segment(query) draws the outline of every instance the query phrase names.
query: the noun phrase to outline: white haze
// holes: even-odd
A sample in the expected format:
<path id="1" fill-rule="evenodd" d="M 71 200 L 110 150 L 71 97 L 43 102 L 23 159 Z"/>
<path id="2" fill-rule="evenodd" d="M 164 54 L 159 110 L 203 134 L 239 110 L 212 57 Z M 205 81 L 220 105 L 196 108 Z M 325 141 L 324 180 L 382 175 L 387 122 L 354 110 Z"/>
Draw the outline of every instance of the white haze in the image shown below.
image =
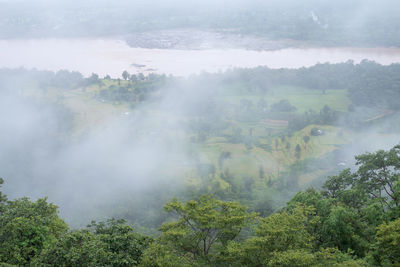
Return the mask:
<path id="1" fill-rule="evenodd" d="M 1 147 L 0 152 L 0 164 L 1 176 L 5 178 L 4 190 L 11 198 L 27 196 L 34 198 L 48 196 L 49 200 L 60 206 L 61 214 L 70 223 L 76 226 L 83 225 L 91 220 L 112 216 L 123 216 L 131 212 L 136 213 L 142 208 L 130 209 L 126 202 L 131 198 L 142 206 L 145 198 L 158 198 L 160 206 L 185 187 L 185 180 L 181 178 L 195 168 L 196 161 L 188 151 L 188 141 L 185 132 L 184 118 L 188 112 L 204 109 L 204 103 L 209 102 L 213 93 L 209 81 L 192 78 L 192 82 L 180 85 L 178 89 L 165 88 L 161 98 L 155 102 L 139 106 L 127 113 L 118 114 L 111 120 L 107 120 L 81 135 L 72 138 L 69 129 L 67 116 L 63 113 L 57 112 L 47 103 L 21 96 L 13 89 L 21 86 L 9 84 L 0 91 L 0 124 L 3 128 L 0 132 Z M 388 149 L 399 142 L 400 135 L 384 135 L 379 128 L 354 134 L 353 142 L 345 146 L 342 150 L 343 159 L 348 164 L 344 167 L 353 167 L 355 155 L 379 149 Z M 332 162 L 333 166 L 339 162 Z"/>
<path id="2" fill-rule="evenodd" d="M 4 190 L 11 198 L 27 196 L 35 198 L 48 196 L 50 200 L 61 207 L 61 215 L 74 223 L 85 223 L 98 217 L 104 216 L 102 209 L 111 205 L 119 206 L 117 202 L 131 195 L 136 197 L 161 188 L 178 191 L 182 183 L 178 181 L 179 169 L 188 164 L 182 146 L 185 141 L 176 134 L 172 135 L 168 132 L 179 132 L 182 127 L 177 114 L 181 113 L 178 109 L 174 110 L 178 97 L 167 96 L 154 108 L 164 115 L 157 118 L 147 112 L 148 107 L 131 111 L 128 115 L 122 114 L 113 120 L 102 123 L 82 136 L 72 138 L 69 132 L 64 133 L 63 124 L 68 122 L 45 103 L 29 98 L 23 97 L 2 88 L 0 95 L 0 123 L 3 129 L 0 133 L 0 162 L 1 176 L 5 178 Z M 174 112 L 175 117 L 169 117 Z"/>

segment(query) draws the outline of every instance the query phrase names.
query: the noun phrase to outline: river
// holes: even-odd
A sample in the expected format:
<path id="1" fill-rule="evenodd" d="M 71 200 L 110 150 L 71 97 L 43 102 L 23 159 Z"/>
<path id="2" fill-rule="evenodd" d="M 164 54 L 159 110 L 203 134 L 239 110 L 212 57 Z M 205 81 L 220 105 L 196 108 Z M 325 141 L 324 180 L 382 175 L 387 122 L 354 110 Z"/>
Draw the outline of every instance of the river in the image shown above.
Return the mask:
<path id="1" fill-rule="evenodd" d="M 62 69 L 80 72 L 86 76 L 96 73 L 102 76 L 108 74 L 114 77 L 120 77 L 124 70 L 134 73 L 142 72 L 146 73 L 153 72 L 184 76 L 204 71 L 211 72 L 216 72 L 236 67 L 246 67 L 267 66 L 271 68 L 293 68 L 306 67 L 325 62 L 333 63 L 344 62 L 348 60 L 352 60 L 357 63 L 364 59 L 373 60 L 384 65 L 400 62 L 400 48 L 350 48 L 346 47 L 330 48 L 289 48 L 259 51 L 243 49 L 200 49 L 196 50 L 135 48 L 127 45 L 125 41 L 114 39 L 24 39 L 0 40 L 0 67 L 15 68 L 22 67 L 56 71 Z"/>

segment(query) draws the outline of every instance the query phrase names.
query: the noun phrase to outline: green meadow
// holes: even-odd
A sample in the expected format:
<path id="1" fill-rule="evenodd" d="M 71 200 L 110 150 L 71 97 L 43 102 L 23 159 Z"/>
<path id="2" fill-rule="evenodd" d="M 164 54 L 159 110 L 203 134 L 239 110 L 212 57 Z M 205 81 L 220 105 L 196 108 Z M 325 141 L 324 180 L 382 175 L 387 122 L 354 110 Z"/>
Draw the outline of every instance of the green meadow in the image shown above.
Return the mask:
<path id="1" fill-rule="evenodd" d="M 297 162 L 320 157 L 336 149 L 338 145 L 351 141 L 351 132 L 334 126 L 309 125 L 303 129 L 289 133 L 286 121 L 272 118 L 269 121 L 258 117 L 247 120 L 232 118 L 226 123 L 230 124 L 220 134 L 210 135 L 202 142 L 191 142 L 190 139 L 194 134 L 183 132 L 178 129 L 170 129 L 168 135 L 172 138 L 179 139 L 198 154 L 199 163 L 215 165 L 216 174 L 221 173 L 228 172 L 238 179 L 245 177 L 257 177 L 262 179 L 275 180 L 292 165 Z M 255 108 L 261 98 L 266 102 L 268 110 L 273 104 L 286 99 L 297 109 L 291 114 L 301 114 L 312 109 L 317 112 L 327 105 L 333 110 L 345 112 L 350 102 L 346 90 L 328 90 L 324 92 L 301 87 L 287 86 L 279 86 L 264 94 L 258 93 L 244 93 L 240 90 L 226 88 L 216 97 L 219 102 L 235 107 L 239 107 L 244 99 L 250 101 Z M 76 135 L 107 125 L 107 122 L 129 113 L 134 113 L 136 109 L 127 103 L 103 101 L 94 97 L 102 90 L 108 90 L 113 87 L 121 86 L 134 87 L 135 83 L 128 81 L 107 80 L 103 79 L 99 84 L 66 92 L 57 91 L 62 100 L 74 113 L 74 131 Z M 140 107 L 154 121 L 163 121 L 174 116 L 163 111 L 148 107 L 143 103 Z M 249 145 L 232 142 L 230 138 L 234 133 L 235 129 L 241 129 L 241 136 L 247 138 L 251 134 L 250 139 L 256 140 Z M 182 170 L 182 178 L 190 180 L 196 175 L 178 162 L 174 162 L 175 166 L 167 165 L 166 170 L 172 167 Z M 299 182 L 305 184 L 324 174 L 324 170 L 318 170 L 313 173 L 303 174 Z M 310 132 L 313 127 L 323 130 L 324 136 L 311 136 Z M 225 152 L 230 154 L 229 158 L 225 159 L 221 167 L 219 163 L 219 156 Z M 222 186 L 228 186 L 216 175 L 214 179 Z M 298 144 L 301 150 L 296 156 L 295 148 Z M 309 141 L 305 142 L 304 136 L 310 136 Z M 190 120 L 190 118 L 183 118 L 183 120 Z M 260 172 L 265 173 L 260 177 Z"/>

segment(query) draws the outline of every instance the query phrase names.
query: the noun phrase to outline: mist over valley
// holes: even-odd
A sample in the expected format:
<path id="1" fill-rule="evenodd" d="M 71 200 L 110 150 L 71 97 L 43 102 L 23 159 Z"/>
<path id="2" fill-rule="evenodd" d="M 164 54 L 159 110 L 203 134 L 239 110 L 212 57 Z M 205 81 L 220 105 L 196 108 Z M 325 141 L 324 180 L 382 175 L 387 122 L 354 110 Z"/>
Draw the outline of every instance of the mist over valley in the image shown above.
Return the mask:
<path id="1" fill-rule="evenodd" d="M 398 3 L 394 1 L 299 1 L 181 1 L 177 0 L 125 1 L 0 0 L 0 198 L 0 263 L 15 265 L 60 266 L 322 266 L 397 266 L 400 256 L 398 248 L 387 240 L 398 240 L 400 196 L 400 51 Z"/>

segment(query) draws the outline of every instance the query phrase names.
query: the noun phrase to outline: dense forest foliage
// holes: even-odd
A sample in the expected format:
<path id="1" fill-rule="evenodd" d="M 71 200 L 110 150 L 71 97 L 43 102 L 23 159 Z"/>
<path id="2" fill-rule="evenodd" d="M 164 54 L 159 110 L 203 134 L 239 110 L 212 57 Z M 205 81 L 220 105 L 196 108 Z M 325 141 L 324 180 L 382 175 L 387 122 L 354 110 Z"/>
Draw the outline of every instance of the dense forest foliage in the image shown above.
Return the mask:
<path id="1" fill-rule="evenodd" d="M 170 219 L 162 224 L 157 235 L 152 237 L 147 237 L 136 232 L 122 220 L 111 219 L 105 222 L 93 222 L 83 230 L 69 230 L 67 225 L 57 216 L 57 207 L 43 199 L 33 202 L 26 198 L 8 200 L 4 194 L 0 194 L 0 241 L 0 261 L 10 265 L 57 266 L 274 266 L 398 266 L 400 262 L 400 179 L 400 146 L 396 146 L 387 151 L 381 150 L 371 153 L 366 153 L 356 157 L 357 170 L 353 172 L 348 168 L 335 176 L 328 177 L 321 190 L 310 188 L 304 191 L 300 191 L 280 210 L 266 217 L 250 211 L 238 202 L 218 200 L 207 194 L 184 203 L 175 198 L 165 205 L 164 210 L 171 215 Z"/>
<path id="2" fill-rule="evenodd" d="M 267 93 L 272 90 L 274 86 L 281 85 L 289 85 L 302 87 L 319 90 L 323 93 L 330 89 L 348 89 L 350 99 L 354 106 L 360 106 L 375 107 L 391 109 L 397 109 L 400 107 L 397 99 L 399 92 L 400 80 L 397 75 L 400 70 L 400 64 L 393 64 L 386 66 L 381 65 L 372 61 L 364 60 L 359 64 L 355 64 L 351 61 L 335 64 L 318 64 L 309 68 L 291 69 L 271 69 L 267 67 L 260 67 L 248 69 L 239 68 L 216 74 L 211 74 L 207 73 L 196 76 L 189 79 L 194 81 L 205 80 L 207 85 L 215 86 L 215 94 L 218 94 L 218 88 L 230 86 L 236 86 L 241 88 L 241 90 L 253 93 Z M 125 80 L 129 80 L 133 82 L 142 81 L 141 83 L 122 85 L 119 83 L 117 88 L 113 86 L 111 91 L 103 91 L 102 95 L 110 100 L 125 101 L 129 102 L 137 99 L 136 95 L 143 93 L 146 95 L 148 90 L 150 92 L 157 88 L 165 87 L 168 82 L 176 86 L 173 82 L 176 78 L 168 78 L 163 75 L 150 74 L 147 78 L 142 74 L 136 75 L 125 72 Z M 271 107 L 273 111 L 291 112 L 292 107 Z M 258 103 L 258 107 L 265 107 L 264 103 Z M 143 100 L 144 96 L 139 98 Z"/>
<path id="3" fill-rule="evenodd" d="M 239 68 L 216 74 L 206 73 L 191 77 L 187 80 L 193 83 L 201 80 L 209 86 L 213 86 L 215 90 L 214 94 L 217 94 L 221 87 L 235 86 L 240 87 L 243 91 L 253 93 L 267 93 L 272 90 L 274 86 L 283 85 L 289 85 L 321 90 L 322 94 L 331 89 L 348 89 L 350 99 L 354 106 L 362 106 L 392 109 L 400 109 L 399 104 L 396 100 L 399 95 L 400 79 L 397 75 L 400 71 L 400 64 L 393 64 L 386 66 L 364 59 L 360 64 L 356 64 L 352 61 L 334 64 L 324 63 L 307 68 L 293 69 L 271 69 L 267 67 L 259 67 L 248 69 Z M 96 73 L 85 79 L 80 73 L 63 70 L 56 72 L 19 69 L 1 69 L 0 76 L 3 87 L 14 82 L 20 87 L 25 83 L 35 81 L 41 88 L 52 87 L 67 89 L 74 89 L 102 83 Z M 122 75 L 123 79 L 132 82 L 120 84 L 122 80 L 118 79 L 118 84 L 102 88 L 107 90 L 101 91 L 99 96 L 111 101 L 124 101 L 129 102 L 142 101 L 156 90 L 163 89 L 167 86 L 178 86 L 180 79 L 152 73 L 145 77 L 142 73 L 132 75 L 125 71 Z M 275 111 L 292 111 L 291 108 L 275 106 Z M 265 103 L 259 102 L 258 107 L 265 107 Z M 111 76 L 105 76 L 104 81 L 111 80 Z M 183 83 L 181 87 L 189 85 Z"/>

